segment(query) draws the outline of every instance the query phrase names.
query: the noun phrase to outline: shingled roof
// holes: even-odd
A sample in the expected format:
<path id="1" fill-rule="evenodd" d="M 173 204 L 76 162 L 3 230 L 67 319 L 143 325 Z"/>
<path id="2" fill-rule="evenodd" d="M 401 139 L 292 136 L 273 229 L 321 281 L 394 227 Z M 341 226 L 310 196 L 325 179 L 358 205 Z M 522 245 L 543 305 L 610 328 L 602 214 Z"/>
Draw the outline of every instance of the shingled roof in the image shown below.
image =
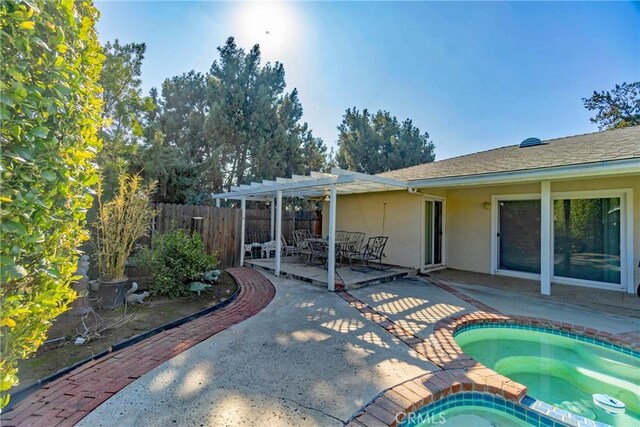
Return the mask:
<path id="1" fill-rule="evenodd" d="M 547 168 L 636 158 L 640 159 L 640 126 L 624 128 L 548 140 L 543 141 L 543 145 L 521 148 L 517 145 L 509 146 L 391 171 L 379 174 L 384 177 L 407 181 L 437 178 L 457 177 Z"/>

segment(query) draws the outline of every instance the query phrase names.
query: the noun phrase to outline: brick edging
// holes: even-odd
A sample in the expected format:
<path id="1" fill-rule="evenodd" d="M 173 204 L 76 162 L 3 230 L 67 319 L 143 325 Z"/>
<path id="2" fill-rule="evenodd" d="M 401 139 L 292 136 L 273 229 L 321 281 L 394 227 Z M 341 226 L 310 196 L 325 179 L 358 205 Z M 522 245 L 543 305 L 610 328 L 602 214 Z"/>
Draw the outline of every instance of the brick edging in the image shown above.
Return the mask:
<path id="1" fill-rule="evenodd" d="M 267 306 L 275 294 L 275 288 L 265 277 L 249 268 L 243 267 L 226 269 L 235 279 L 240 290 L 237 298 L 227 306 L 195 320 L 159 334 L 126 348 L 111 353 L 77 368 L 68 374 L 46 385 L 20 402 L 9 412 L 2 414 L 1 424 L 6 427 L 25 425 L 32 426 L 72 426 L 83 418 L 91 411 L 138 378 L 168 360 L 216 334 L 255 315 Z"/>

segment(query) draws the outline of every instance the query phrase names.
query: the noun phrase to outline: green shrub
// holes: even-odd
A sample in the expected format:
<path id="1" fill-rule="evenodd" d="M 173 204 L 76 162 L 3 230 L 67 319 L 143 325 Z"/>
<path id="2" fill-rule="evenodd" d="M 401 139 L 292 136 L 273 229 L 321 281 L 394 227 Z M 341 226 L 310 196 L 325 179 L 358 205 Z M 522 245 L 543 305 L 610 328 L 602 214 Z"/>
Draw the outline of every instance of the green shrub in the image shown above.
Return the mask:
<path id="1" fill-rule="evenodd" d="M 89 188 L 99 180 L 92 159 L 101 147 L 97 136 L 102 106 L 98 81 L 103 57 L 94 27 L 99 14 L 90 0 L 2 0 L 0 4 L 0 40 L 1 58 L 0 109 L 1 176 L 0 195 L 0 283 L 0 409 L 9 402 L 8 390 L 18 384 L 17 361 L 34 353 L 43 342 L 52 319 L 66 310 L 66 305 L 75 298 L 75 293 L 70 287 L 79 254 L 78 245 L 87 238 L 85 217 L 93 199 Z"/>
<path id="2" fill-rule="evenodd" d="M 153 236 L 150 248 L 145 248 L 138 252 L 134 258 L 136 266 L 150 273 L 153 281 L 151 287 L 152 292 L 158 295 L 166 295 L 172 298 L 189 295 L 188 283 L 195 280 L 201 280 L 204 272 L 216 267 L 217 263 L 216 257 L 204 253 L 201 237 L 197 234 L 190 235 L 183 230 L 176 230 L 165 234 L 160 234 Z"/>

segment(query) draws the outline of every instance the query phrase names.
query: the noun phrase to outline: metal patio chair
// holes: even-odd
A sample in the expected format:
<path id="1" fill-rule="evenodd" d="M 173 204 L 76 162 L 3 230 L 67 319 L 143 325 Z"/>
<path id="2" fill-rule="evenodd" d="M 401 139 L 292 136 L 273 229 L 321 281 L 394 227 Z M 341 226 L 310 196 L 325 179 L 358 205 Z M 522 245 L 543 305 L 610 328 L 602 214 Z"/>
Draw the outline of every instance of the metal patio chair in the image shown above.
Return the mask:
<path id="1" fill-rule="evenodd" d="M 378 265 L 377 269 L 383 270 L 389 268 L 382 266 L 382 259 L 384 255 L 384 249 L 388 240 L 388 236 L 377 236 L 369 238 L 367 243 L 360 251 L 351 253 L 349 255 L 349 259 L 350 267 L 355 270 L 366 271 L 367 268 L 370 268 L 370 262 L 374 262 L 377 261 Z M 357 268 L 352 265 L 355 260 L 359 262 L 366 267 Z"/>
<path id="2" fill-rule="evenodd" d="M 293 234 L 294 244 L 297 249 L 297 253 L 301 259 L 305 256 L 308 263 L 312 253 L 307 240 L 312 237 L 310 230 L 299 229 L 301 230 L 295 230 Z"/>
<path id="3" fill-rule="evenodd" d="M 341 248 L 340 253 L 340 263 L 344 257 L 348 259 L 350 254 L 355 253 L 359 253 L 362 246 L 365 235 L 365 233 L 361 232 L 348 232 L 348 236 L 344 239 L 350 242 L 345 246 Z"/>
<path id="4" fill-rule="evenodd" d="M 308 242 L 311 253 L 308 262 L 313 263 L 314 260 L 319 260 L 322 262 L 322 266 L 326 269 L 328 262 L 328 247 L 327 242 L 322 239 L 316 239 Z"/>

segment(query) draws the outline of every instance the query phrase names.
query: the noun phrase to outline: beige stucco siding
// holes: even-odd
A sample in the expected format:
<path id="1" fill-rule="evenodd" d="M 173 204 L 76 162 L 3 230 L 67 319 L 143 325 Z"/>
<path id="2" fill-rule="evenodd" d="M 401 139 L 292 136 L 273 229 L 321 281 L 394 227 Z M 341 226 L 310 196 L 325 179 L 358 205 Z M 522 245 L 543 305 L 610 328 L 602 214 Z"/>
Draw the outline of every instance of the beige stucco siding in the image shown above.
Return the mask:
<path id="1" fill-rule="evenodd" d="M 540 184 L 527 184 L 525 185 L 465 188 L 448 190 L 446 197 L 446 265 L 452 268 L 485 273 L 490 273 L 491 250 L 491 202 L 493 194 L 539 193 Z"/>
<path id="2" fill-rule="evenodd" d="M 336 211 L 336 230 L 358 231 L 366 233 L 366 238 L 379 235 L 384 235 L 389 237 L 385 252 L 386 256 L 384 263 L 415 268 L 419 268 L 421 237 L 419 228 L 421 216 L 421 204 L 422 198 L 418 195 L 411 194 L 406 191 L 394 191 L 340 196 L 337 198 Z M 323 230 L 325 234 L 328 229 L 328 203 L 325 203 L 323 214 Z"/>
<path id="3" fill-rule="evenodd" d="M 339 196 L 337 204 L 337 230 L 363 231 L 369 236 L 383 234 L 389 236 L 385 262 L 412 268 L 421 268 L 422 220 L 422 209 L 423 197 L 403 191 Z M 493 195 L 540 193 L 540 183 L 523 184 L 479 187 L 463 187 L 443 189 L 423 189 L 423 193 L 446 198 L 445 235 L 445 257 L 447 267 L 484 273 L 491 273 L 491 201 Z M 634 272 L 636 285 L 640 282 L 640 270 L 637 266 L 640 261 L 640 175 L 607 178 L 599 178 L 551 182 L 551 192 L 558 192 L 633 189 Z M 323 231 L 328 229 L 328 204 L 325 203 Z"/>

